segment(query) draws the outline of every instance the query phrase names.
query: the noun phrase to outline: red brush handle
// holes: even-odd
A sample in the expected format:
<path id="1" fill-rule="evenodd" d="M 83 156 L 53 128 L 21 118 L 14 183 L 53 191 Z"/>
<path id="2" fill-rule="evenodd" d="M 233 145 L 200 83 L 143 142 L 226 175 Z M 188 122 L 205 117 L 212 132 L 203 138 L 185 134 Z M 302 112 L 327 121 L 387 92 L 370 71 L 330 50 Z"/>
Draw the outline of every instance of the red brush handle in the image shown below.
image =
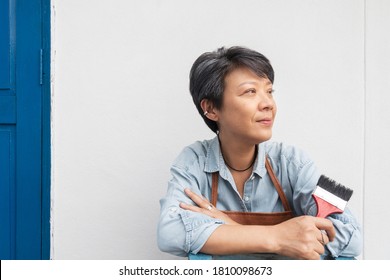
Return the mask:
<path id="1" fill-rule="evenodd" d="M 317 205 L 317 213 L 316 217 L 320 217 L 324 218 L 332 214 L 336 213 L 340 213 L 344 212 L 340 209 L 329 203 L 325 200 L 313 194 L 313 197 Z"/>

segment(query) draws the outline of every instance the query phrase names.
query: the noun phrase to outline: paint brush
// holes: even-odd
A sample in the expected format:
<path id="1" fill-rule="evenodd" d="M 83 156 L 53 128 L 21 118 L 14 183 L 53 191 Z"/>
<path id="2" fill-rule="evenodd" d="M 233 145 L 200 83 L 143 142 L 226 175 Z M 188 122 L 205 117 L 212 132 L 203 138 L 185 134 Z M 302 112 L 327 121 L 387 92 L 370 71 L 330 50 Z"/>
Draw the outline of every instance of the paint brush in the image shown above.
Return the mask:
<path id="1" fill-rule="evenodd" d="M 317 183 L 317 187 L 312 195 L 317 205 L 317 213 L 316 217 L 320 217 L 324 218 L 331 214 L 338 213 L 342 213 L 345 208 L 347 203 L 353 194 L 353 190 L 350 189 L 323 175 L 321 175 Z"/>

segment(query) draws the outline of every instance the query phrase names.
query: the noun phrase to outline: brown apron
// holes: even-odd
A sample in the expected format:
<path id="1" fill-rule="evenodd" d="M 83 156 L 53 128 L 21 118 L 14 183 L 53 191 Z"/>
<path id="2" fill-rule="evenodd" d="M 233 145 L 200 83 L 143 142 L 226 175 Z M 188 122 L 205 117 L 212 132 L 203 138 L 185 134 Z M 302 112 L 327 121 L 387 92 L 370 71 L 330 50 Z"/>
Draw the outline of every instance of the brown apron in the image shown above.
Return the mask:
<path id="1" fill-rule="evenodd" d="M 284 192 L 277 178 L 274 173 L 271 165 L 267 157 L 266 158 L 265 165 L 268 173 L 275 188 L 278 193 L 285 211 L 283 212 L 273 212 L 269 213 L 259 212 L 251 212 L 229 211 L 221 211 L 226 214 L 232 219 L 237 222 L 244 225 L 275 225 L 285 221 L 294 217 L 294 216 Z M 216 208 L 218 193 L 218 184 L 219 172 L 212 173 L 212 187 L 211 202 Z"/>

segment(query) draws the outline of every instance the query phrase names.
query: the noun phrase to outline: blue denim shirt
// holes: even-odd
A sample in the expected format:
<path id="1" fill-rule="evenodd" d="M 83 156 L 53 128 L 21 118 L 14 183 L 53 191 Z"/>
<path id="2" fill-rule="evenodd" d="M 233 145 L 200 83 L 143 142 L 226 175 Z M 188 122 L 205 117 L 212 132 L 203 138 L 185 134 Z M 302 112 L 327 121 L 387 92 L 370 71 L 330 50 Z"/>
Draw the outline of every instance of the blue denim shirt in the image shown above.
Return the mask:
<path id="1" fill-rule="evenodd" d="M 203 214 L 181 209 L 179 203 L 195 204 L 184 194 L 184 189 L 188 187 L 194 192 L 211 200 L 211 176 L 213 172 L 219 171 L 219 179 L 217 209 L 224 210 L 250 212 L 275 212 L 284 210 L 278 195 L 265 168 L 265 156 L 268 155 L 275 174 L 278 178 L 295 215 L 316 215 L 317 207 L 312 195 L 321 174 L 307 154 L 295 147 L 275 142 L 266 142 L 259 144 L 258 153 L 251 177 L 245 182 L 242 198 L 238 193 L 232 176 L 223 159 L 220 149 L 218 138 L 196 142 L 184 149 L 174 162 L 171 168 L 172 177 L 168 184 L 168 188 L 166 196 L 160 200 L 161 211 L 158 227 L 158 245 L 161 250 L 179 256 L 186 256 L 190 253 L 198 253 L 214 230 L 225 222 Z M 343 214 L 334 214 L 328 217 L 334 224 L 336 231 L 336 239 L 326 245 L 326 252 L 334 257 L 341 256 L 354 257 L 360 255 L 362 243 L 361 228 L 350 211 L 346 209 Z"/>

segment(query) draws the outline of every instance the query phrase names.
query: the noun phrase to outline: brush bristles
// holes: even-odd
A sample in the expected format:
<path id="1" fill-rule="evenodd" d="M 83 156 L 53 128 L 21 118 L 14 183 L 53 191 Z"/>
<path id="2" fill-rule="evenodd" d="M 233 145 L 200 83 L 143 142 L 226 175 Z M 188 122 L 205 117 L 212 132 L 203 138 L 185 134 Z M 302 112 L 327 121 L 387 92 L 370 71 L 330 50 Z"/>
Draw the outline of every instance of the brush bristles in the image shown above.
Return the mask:
<path id="1" fill-rule="evenodd" d="M 325 190 L 342 199 L 346 201 L 349 201 L 353 193 L 353 190 L 346 187 L 340 184 L 324 175 L 321 175 L 318 181 L 317 185 Z"/>

